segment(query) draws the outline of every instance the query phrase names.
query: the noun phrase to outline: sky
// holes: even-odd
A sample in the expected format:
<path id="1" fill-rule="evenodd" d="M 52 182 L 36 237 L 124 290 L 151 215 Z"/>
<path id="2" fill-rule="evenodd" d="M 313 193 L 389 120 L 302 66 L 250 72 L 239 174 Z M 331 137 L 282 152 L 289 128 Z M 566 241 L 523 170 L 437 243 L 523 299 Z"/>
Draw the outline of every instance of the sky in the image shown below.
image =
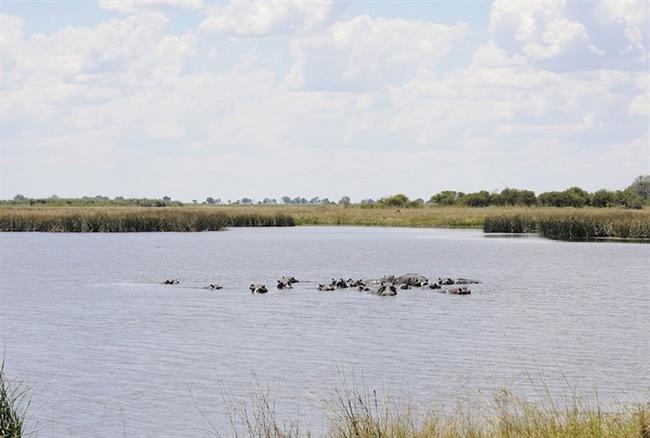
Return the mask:
<path id="1" fill-rule="evenodd" d="M 96 195 L 204 200 L 207 196 L 229 199 L 291 196 L 365 199 L 401 193 L 426 199 L 442 190 L 500 190 L 509 186 L 541 192 L 579 186 L 589 190 L 625 188 L 637 175 L 650 173 L 650 1 L 326 1 L 99 0 L 59 1 L 0 0 L 0 198 Z"/>

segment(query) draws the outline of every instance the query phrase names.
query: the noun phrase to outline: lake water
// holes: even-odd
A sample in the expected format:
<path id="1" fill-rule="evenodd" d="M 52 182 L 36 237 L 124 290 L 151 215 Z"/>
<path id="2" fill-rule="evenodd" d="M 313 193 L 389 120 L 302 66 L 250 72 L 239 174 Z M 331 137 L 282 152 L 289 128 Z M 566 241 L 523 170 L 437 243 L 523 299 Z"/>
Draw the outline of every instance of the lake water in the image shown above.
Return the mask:
<path id="1" fill-rule="evenodd" d="M 504 386 L 533 399 L 540 395 L 542 382 L 554 393 L 598 394 L 603 403 L 646 399 L 650 391 L 650 245 L 639 244 L 558 242 L 536 238 L 490 238 L 477 231 L 346 227 L 246 228 L 206 233 L 79 234 L 0 233 L 0 349 L 7 360 L 7 372 L 32 386 L 30 416 L 43 436 L 205 436 L 209 427 L 204 415 L 228 436 L 228 404 L 257 392 L 256 385 L 269 389 L 278 410 L 290 417 L 297 415 L 314 431 L 323 429 L 322 402 L 333 397 L 335 385 L 353 377 L 360 385 L 419 403 L 456 401 L 463 397 L 480 397 Z M 450 296 L 427 290 L 400 291 L 397 297 L 378 297 L 349 290 L 318 292 L 315 284 L 336 277 L 370 277 L 415 272 L 434 278 L 445 276 L 481 279 L 469 296 Z M 288 292 L 271 288 L 267 295 L 251 295 L 247 285 L 261 281 L 272 287 L 281 275 L 293 275 L 304 281 Z M 213 281 L 225 285 L 221 292 L 200 289 Z M 178 287 L 159 284 L 166 278 L 180 278 Z"/>

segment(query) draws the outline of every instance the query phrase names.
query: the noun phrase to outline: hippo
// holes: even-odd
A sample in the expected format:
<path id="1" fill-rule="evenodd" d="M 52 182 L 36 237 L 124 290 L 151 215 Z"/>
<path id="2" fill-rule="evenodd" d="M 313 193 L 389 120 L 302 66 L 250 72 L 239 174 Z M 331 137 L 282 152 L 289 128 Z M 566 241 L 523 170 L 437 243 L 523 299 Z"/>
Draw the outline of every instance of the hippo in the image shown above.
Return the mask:
<path id="1" fill-rule="evenodd" d="M 430 289 L 441 289 L 441 286 L 437 283 L 430 283 L 429 286 Z"/>
<path id="2" fill-rule="evenodd" d="M 206 287 L 206 289 L 213 290 L 218 290 L 223 289 L 223 286 L 218 283 L 214 283 L 216 284 L 210 284 L 210 285 Z"/>
<path id="3" fill-rule="evenodd" d="M 412 288 L 409 284 L 405 283 L 403 283 L 398 287 L 402 290 L 408 290 Z"/>
<path id="4" fill-rule="evenodd" d="M 333 284 L 338 288 L 347 288 L 349 287 L 347 282 L 341 278 L 341 279 L 334 281 L 333 279 Z"/>
<path id="5" fill-rule="evenodd" d="M 449 278 L 438 278 L 438 284 L 441 285 L 451 285 L 455 284 L 455 281 L 453 279 Z"/>
<path id="6" fill-rule="evenodd" d="M 284 277 L 283 277 L 279 280 L 277 280 L 277 288 L 282 290 L 283 289 L 292 289 L 293 287 L 292 285 L 293 283 L 290 278 Z"/>
<path id="7" fill-rule="evenodd" d="M 180 284 L 180 281 L 177 279 L 165 279 L 167 280 L 163 281 L 163 284 L 167 285 L 171 285 Z"/>
<path id="8" fill-rule="evenodd" d="M 455 280 L 455 284 L 465 285 L 466 284 L 478 284 L 481 282 L 477 280 L 468 279 L 464 278 L 458 278 Z"/>
<path id="9" fill-rule="evenodd" d="M 471 291 L 466 287 L 455 287 L 457 288 L 452 288 L 447 290 L 447 293 L 457 295 L 467 295 L 471 294 Z"/>
<path id="10" fill-rule="evenodd" d="M 382 296 L 393 296 L 397 295 L 397 291 L 393 283 L 382 283 L 378 289 L 377 291 L 377 295 Z"/>
<path id="11" fill-rule="evenodd" d="M 404 274 L 396 279 L 394 283 L 401 284 L 405 284 L 409 286 L 421 287 L 425 286 L 430 282 L 427 278 L 421 275 L 417 274 Z"/>
<path id="12" fill-rule="evenodd" d="M 263 284 L 251 284 L 249 287 L 251 293 L 256 294 L 264 294 L 268 292 L 267 287 Z"/>
<path id="13" fill-rule="evenodd" d="M 333 291 L 336 289 L 335 285 L 331 284 L 326 284 L 328 285 L 323 284 L 319 284 L 318 286 L 318 290 L 323 291 Z"/>
<path id="14" fill-rule="evenodd" d="M 283 276 L 281 280 L 282 280 L 290 284 L 294 284 L 300 282 L 293 276 Z"/>
<path id="15" fill-rule="evenodd" d="M 349 286 L 353 288 L 364 287 L 366 286 L 364 281 L 361 279 L 358 280 L 349 282 Z"/>

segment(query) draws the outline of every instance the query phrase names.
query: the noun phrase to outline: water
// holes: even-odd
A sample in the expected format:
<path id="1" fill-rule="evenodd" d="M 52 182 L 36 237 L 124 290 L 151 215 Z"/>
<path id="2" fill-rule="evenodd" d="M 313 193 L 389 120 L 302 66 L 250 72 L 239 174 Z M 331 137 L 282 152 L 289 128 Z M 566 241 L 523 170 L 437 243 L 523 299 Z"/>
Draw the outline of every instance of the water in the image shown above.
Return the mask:
<path id="1" fill-rule="evenodd" d="M 463 397 L 480 397 L 504 386 L 533 399 L 540 395 L 542 383 L 557 395 L 571 391 L 599 395 L 603 403 L 645 399 L 650 391 L 650 246 L 641 244 L 558 242 L 531 237 L 518 239 L 488 238 L 476 230 L 435 230 L 337 227 L 303 227 L 282 229 L 240 229 L 211 233 L 77 234 L 1 233 L 0 348 L 6 357 L 8 372 L 32 386 L 31 423 L 37 423 L 42 436 L 208 436 L 207 418 L 220 430 L 227 429 L 232 403 L 249 397 L 261 388 L 269 389 L 279 411 L 290 417 L 297 415 L 314 431 L 324 428 L 323 401 L 332 398 L 335 385 L 353 377 L 359 385 L 419 403 L 456 401 Z M 378 297 L 351 291 L 317 292 L 314 283 L 336 277 L 367 277 L 406 272 L 481 279 L 471 296 L 449 296 L 430 291 L 401 291 L 397 297 Z M 293 275 L 304 281 L 293 290 L 251 296 L 246 287 L 254 281 L 273 286 L 280 275 Z M 225 285 L 221 292 L 199 289 L 214 281 Z M 161 280 L 177 277 L 183 282 L 178 286 L 160 285 Z"/>

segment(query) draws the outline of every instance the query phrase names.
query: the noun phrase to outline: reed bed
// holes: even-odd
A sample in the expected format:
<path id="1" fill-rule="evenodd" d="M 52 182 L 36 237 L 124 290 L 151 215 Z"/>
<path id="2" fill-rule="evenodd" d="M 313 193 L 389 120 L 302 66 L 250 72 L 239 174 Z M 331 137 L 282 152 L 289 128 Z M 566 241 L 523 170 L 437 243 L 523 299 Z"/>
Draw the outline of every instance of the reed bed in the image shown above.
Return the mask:
<path id="1" fill-rule="evenodd" d="M 574 395 L 559 401 L 553 399 L 547 392 L 541 401 L 533 403 L 517 396 L 508 390 L 498 391 L 490 400 L 460 402 L 449 408 L 431 408 L 424 410 L 394 400 L 387 396 L 379 397 L 377 393 L 348 388 L 337 392 L 337 397 L 325 407 L 324 413 L 329 421 L 329 428 L 321 436 L 332 438 L 457 438 L 465 437 L 486 438 L 550 437 L 561 438 L 650 438 L 650 402 L 619 404 L 613 409 L 605 410 L 596 402 Z M 279 420 L 275 407 L 267 392 L 239 410 L 233 422 L 232 436 L 258 438 L 293 438 L 314 436 L 297 421 Z"/>
<path id="2" fill-rule="evenodd" d="M 533 209 L 523 214 L 502 214 L 486 217 L 483 230 L 488 233 L 538 233 L 547 238 L 559 240 L 574 241 L 584 241 L 608 239 L 629 240 L 650 240 L 650 210 L 635 211 L 616 209 L 567 209 Z"/>
<path id="3" fill-rule="evenodd" d="M 107 207 L 64 207 L 28 208 L 0 208 L 0 231 L 79 232 L 179 232 L 202 231 L 219 231 L 229 227 L 245 227 L 292 226 L 296 223 L 293 218 L 279 211 L 273 212 L 250 210 L 245 212 L 229 211 L 219 209 L 174 207 L 165 208 Z"/>
<path id="4" fill-rule="evenodd" d="M 427 206 L 419 208 L 363 208 L 359 206 L 319 205 L 234 206 L 165 207 L 155 208 L 131 207 L 0 207 L 0 231 L 100 232 L 191 231 L 217 231 L 229 227 L 255 227 L 309 225 L 391 226 L 398 227 L 482 227 L 486 233 L 517 233 L 534 232 L 548 238 L 565 240 L 632 239 L 641 240 L 650 239 L 650 209 L 634 210 L 615 208 L 526 207 L 488 207 L 484 208 Z"/>

